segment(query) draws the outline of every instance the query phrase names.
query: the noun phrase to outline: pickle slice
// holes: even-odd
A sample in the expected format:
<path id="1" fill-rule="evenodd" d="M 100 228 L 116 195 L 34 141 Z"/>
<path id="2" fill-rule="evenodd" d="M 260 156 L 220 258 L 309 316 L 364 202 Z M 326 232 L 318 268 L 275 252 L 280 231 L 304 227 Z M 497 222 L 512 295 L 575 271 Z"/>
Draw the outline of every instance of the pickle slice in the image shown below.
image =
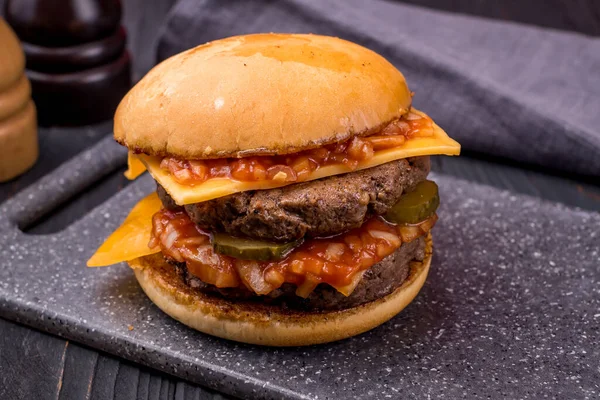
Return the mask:
<path id="1" fill-rule="evenodd" d="M 286 243 L 278 243 L 262 241 L 244 238 L 239 238 L 220 233 L 216 233 L 212 235 L 212 243 L 215 252 L 221 254 L 244 260 L 267 261 L 279 260 L 284 258 L 295 248 L 302 242 L 302 240 Z"/>
<path id="2" fill-rule="evenodd" d="M 439 205 L 438 185 L 432 181 L 427 180 L 418 184 L 412 192 L 402 195 L 400 199 L 387 213 L 384 217 L 390 222 L 404 224 L 415 224 L 428 218 L 434 214 Z"/>

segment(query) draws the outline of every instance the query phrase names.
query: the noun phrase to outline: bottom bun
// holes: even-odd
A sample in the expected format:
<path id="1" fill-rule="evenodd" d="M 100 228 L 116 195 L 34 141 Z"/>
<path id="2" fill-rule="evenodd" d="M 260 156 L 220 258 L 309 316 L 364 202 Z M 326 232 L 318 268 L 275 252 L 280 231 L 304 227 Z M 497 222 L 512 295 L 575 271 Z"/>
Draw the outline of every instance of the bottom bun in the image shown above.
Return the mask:
<path id="1" fill-rule="evenodd" d="M 148 297 L 164 312 L 175 319 L 199 331 L 226 339 L 252 344 L 272 346 L 300 346 L 324 343 L 344 339 L 370 330 L 389 320 L 407 306 L 416 296 L 426 280 L 432 258 L 432 243 L 431 234 L 426 237 L 425 259 L 421 262 L 411 262 L 409 275 L 403 284 L 390 294 L 384 297 L 357 307 L 337 311 L 321 312 L 306 312 L 289 310 L 273 305 L 268 305 L 255 302 L 235 302 L 204 294 L 187 286 L 176 273 L 174 267 L 165 262 L 161 253 L 129 261 L 129 265 L 134 269 L 137 280 Z"/>

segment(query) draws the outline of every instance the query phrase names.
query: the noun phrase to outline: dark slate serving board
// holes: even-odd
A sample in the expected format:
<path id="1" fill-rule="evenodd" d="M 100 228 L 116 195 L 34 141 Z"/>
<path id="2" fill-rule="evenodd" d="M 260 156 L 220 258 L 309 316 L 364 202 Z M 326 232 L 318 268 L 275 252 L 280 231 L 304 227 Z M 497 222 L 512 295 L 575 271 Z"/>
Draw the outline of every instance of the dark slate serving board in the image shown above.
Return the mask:
<path id="1" fill-rule="evenodd" d="M 39 236 L 23 234 L 16 226 L 24 227 L 124 162 L 124 152 L 109 137 L 0 206 L 0 317 L 11 319 L 153 367 L 236 396 L 251 398 L 333 399 L 362 398 L 487 398 L 538 398 L 544 396 L 563 398 L 597 398 L 600 394 L 600 214 L 583 212 L 439 175 L 435 177 L 441 188 L 443 201 L 434 235 L 435 251 L 429 279 L 415 302 L 397 317 L 373 331 L 342 342 L 306 348 L 274 349 L 233 343 L 195 332 L 166 317 L 145 297 L 126 265 L 88 269 L 84 262 L 142 196 L 154 189 L 152 180 L 146 175 L 60 233 Z"/>

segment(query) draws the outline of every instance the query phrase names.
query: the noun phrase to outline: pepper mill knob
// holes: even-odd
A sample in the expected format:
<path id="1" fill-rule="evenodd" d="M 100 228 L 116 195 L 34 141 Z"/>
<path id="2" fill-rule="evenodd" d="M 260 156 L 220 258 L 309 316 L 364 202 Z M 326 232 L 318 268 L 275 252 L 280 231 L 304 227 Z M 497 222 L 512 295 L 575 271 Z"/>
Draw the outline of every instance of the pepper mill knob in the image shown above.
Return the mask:
<path id="1" fill-rule="evenodd" d="M 17 37 L 4 20 L 0 18 L 0 73 L 0 182 L 10 180 L 30 168 L 37 161 L 38 151 L 36 113 L 35 105 L 31 99 L 31 90 L 29 82 L 24 73 L 25 58 Z"/>
<path id="2" fill-rule="evenodd" d="M 5 16 L 22 41 L 27 63 L 27 75 L 31 81 L 34 100 L 38 108 L 40 125 L 82 125 L 98 122 L 112 118 L 116 107 L 131 85 L 130 75 L 131 71 L 129 54 L 126 49 L 126 33 L 120 24 L 122 8 L 119 0 L 7 0 Z"/>
<path id="3" fill-rule="evenodd" d="M 121 5 L 119 0 L 19 0 L 7 2 L 6 11 L 7 18 L 12 27 L 21 40 L 33 44 L 48 47 L 66 47 L 86 43 L 109 36 L 113 33 L 120 24 L 121 12 Z"/>

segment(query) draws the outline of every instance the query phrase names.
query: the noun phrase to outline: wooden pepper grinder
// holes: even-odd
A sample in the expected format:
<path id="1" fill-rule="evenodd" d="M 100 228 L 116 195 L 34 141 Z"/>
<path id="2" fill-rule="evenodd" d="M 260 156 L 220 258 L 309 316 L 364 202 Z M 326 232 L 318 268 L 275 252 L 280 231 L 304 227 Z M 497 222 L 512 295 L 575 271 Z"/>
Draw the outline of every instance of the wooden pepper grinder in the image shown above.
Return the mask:
<path id="1" fill-rule="evenodd" d="M 5 12 L 6 18 L 21 40 L 26 57 L 27 75 L 31 81 L 34 100 L 37 106 L 40 125 L 46 126 L 55 125 L 64 126 L 83 125 L 111 119 L 118 104 L 131 85 L 130 75 L 131 71 L 129 54 L 125 48 L 127 35 L 120 24 L 121 16 L 121 5 L 119 0 L 7 0 Z"/>
<path id="2" fill-rule="evenodd" d="M 25 58 L 17 37 L 2 17 L 0 20 L 0 70 L 0 183 L 15 177 L 30 168 L 35 162 L 38 156 L 37 126 L 36 119 L 36 109 L 31 97 L 31 88 L 28 80 L 24 73 L 25 63 Z"/>

